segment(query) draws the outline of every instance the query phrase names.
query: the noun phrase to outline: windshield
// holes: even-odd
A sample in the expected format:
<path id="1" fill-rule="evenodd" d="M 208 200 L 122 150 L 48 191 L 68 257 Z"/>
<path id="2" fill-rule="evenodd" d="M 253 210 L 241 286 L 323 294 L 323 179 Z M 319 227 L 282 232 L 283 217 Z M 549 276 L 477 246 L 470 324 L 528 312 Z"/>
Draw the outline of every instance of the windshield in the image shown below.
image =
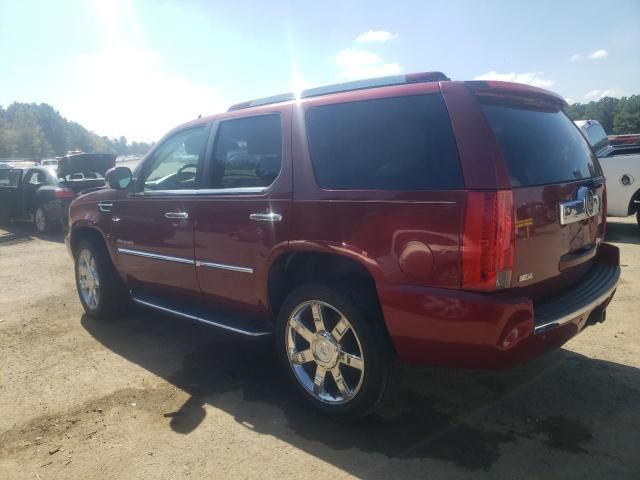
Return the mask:
<path id="1" fill-rule="evenodd" d="M 593 148 L 597 151 L 609 145 L 609 141 L 606 133 L 603 127 L 598 123 L 592 123 L 585 128 L 586 132 L 589 142 Z"/>

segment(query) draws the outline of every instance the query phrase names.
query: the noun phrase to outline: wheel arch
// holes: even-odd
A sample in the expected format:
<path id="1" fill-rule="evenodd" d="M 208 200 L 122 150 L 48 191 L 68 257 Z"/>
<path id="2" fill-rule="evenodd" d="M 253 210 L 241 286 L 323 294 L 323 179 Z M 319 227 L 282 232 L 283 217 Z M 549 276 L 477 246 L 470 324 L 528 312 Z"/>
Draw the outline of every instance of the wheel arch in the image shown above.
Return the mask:
<path id="1" fill-rule="evenodd" d="M 380 302 L 376 286 L 376 276 L 382 274 L 374 270 L 359 259 L 333 251 L 310 250 L 291 250 L 283 252 L 271 262 L 267 280 L 267 295 L 268 308 L 274 319 L 288 294 L 300 285 L 315 283 L 322 283 L 341 290 L 350 295 L 356 303 L 360 303 L 365 309 L 374 309 L 374 317 L 379 319 L 385 335 L 390 339 Z"/>
<path id="2" fill-rule="evenodd" d="M 628 211 L 628 215 L 632 215 L 638 211 L 640 207 L 639 203 L 635 203 L 636 201 L 640 201 L 640 188 L 638 188 L 631 197 L 629 201 Z"/>
<path id="3" fill-rule="evenodd" d="M 81 241 L 85 240 L 97 242 L 103 246 L 109 252 L 108 246 L 102 232 L 98 229 L 94 227 L 86 225 L 81 225 L 73 228 L 70 234 L 70 247 L 73 255 L 75 258 L 75 253 L 78 246 Z"/>

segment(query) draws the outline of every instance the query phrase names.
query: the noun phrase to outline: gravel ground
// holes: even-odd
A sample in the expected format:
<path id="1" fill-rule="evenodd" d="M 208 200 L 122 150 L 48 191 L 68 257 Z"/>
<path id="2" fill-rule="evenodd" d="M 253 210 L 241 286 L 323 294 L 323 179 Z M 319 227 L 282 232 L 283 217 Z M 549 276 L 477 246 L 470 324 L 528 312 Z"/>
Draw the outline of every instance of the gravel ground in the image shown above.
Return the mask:
<path id="1" fill-rule="evenodd" d="M 403 367 L 398 397 L 377 416 L 353 423 L 338 424 L 318 416 L 295 396 L 280 374 L 268 343 L 242 340 L 199 325 L 140 310 L 108 322 L 97 322 L 85 316 L 75 293 L 72 263 L 59 236 L 35 238 L 27 226 L 0 230 L 0 479 L 189 478 L 397 478 L 542 478 L 640 479 L 640 280 L 640 232 L 631 218 L 609 222 L 607 238 L 622 249 L 623 277 L 605 323 L 589 329 L 560 350 L 507 372 L 478 372 L 419 367 Z"/>

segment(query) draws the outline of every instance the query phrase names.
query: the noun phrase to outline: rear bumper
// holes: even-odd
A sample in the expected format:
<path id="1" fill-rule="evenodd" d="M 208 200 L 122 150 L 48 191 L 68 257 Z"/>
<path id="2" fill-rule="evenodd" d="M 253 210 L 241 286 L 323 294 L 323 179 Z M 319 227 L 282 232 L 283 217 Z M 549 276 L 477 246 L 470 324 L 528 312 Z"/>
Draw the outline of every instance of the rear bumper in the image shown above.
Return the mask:
<path id="1" fill-rule="evenodd" d="M 487 294 L 401 285 L 383 285 L 378 288 L 386 323 L 400 361 L 472 368 L 507 368 L 562 345 L 589 325 L 604 320 L 604 311 L 615 292 L 620 276 L 618 247 L 601 243 L 593 266 L 587 275 L 568 291 L 545 302 L 535 303 L 530 299 L 510 292 Z"/>

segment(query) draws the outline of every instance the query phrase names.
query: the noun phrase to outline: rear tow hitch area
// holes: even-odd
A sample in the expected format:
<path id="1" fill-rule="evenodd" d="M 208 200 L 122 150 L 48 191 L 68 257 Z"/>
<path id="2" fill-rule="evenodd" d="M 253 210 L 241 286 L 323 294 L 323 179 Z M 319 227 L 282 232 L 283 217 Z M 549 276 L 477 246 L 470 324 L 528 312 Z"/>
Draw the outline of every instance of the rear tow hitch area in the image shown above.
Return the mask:
<path id="1" fill-rule="evenodd" d="M 590 326 L 600 323 L 604 322 L 606 318 L 606 309 L 602 307 L 598 307 L 591 312 L 587 320 L 587 325 Z"/>

